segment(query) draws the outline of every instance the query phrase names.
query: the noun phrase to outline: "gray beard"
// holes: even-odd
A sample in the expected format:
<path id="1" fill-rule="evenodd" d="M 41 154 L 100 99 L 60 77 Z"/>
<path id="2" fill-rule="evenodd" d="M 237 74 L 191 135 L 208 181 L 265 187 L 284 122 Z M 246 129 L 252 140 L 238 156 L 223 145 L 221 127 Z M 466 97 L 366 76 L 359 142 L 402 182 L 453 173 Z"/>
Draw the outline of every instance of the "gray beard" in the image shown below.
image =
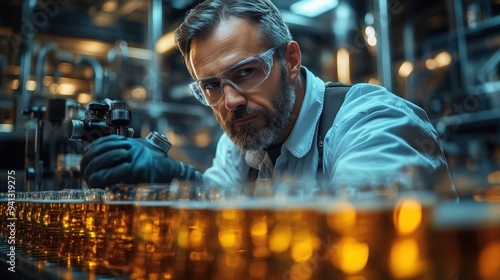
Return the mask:
<path id="1" fill-rule="evenodd" d="M 257 108 L 253 109 L 245 107 L 233 112 L 226 122 L 222 120 L 216 115 L 217 120 L 228 137 L 234 142 L 236 146 L 243 150 L 261 150 L 270 146 L 276 139 L 288 122 L 296 100 L 295 91 L 291 81 L 286 74 L 286 70 L 282 69 L 280 93 L 272 100 L 276 111 L 271 111 L 264 108 Z M 264 117 L 268 125 L 263 129 L 259 131 L 250 123 L 234 129 L 231 125 L 231 121 L 234 119 L 248 117 L 246 116 L 259 115 Z"/>

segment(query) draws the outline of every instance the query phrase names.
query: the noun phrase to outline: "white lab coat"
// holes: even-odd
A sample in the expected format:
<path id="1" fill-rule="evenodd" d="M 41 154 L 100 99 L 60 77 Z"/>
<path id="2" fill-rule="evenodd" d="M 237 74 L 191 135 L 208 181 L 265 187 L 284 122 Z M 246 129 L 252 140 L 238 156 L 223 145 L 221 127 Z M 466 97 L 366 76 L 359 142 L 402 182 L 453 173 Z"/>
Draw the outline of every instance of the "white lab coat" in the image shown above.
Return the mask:
<path id="1" fill-rule="evenodd" d="M 440 146 L 437 134 L 423 109 L 388 91 L 384 87 L 368 84 L 356 84 L 349 90 L 332 126 L 327 133 L 324 142 L 323 170 L 326 180 L 337 186 L 348 186 L 354 189 L 370 186 L 394 184 L 394 182 L 402 183 L 411 188 L 416 186 L 414 179 L 418 179 L 429 189 L 437 177 L 449 176 L 445 156 Z M 265 151 L 240 151 L 225 134 L 220 137 L 212 166 L 205 171 L 203 175 L 206 182 L 223 187 L 232 187 L 246 184 L 249 167 L 259 169 L 259 179 L 288 175 L 298 180 L 313 180 L 317 177 L 318 161 L 318 124 L 322 110 L 325 90 L 325 83 L 304 67 L 303 71 L 306 75 L 305 97 L 296 123 L 290 135 L 281 148 L 281 153 L 274 166 Z M 408 180 L 409 173 L 415 177 Z"/>

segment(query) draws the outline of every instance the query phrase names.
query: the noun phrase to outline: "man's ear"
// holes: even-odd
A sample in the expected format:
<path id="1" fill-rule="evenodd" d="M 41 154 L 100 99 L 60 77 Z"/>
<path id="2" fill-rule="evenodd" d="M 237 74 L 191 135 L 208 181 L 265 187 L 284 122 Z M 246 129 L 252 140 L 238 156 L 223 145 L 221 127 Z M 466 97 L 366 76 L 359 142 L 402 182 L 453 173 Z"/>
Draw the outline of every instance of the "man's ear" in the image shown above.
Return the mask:
<path id="1" fill-rule="evenodd" d="M 284 55 L 289 74 L 289 78 L 293 81 L 300 75 L 301 63 L 301 54 L 299 44 L 295 41 L 290 41 L 287 45 Z"/>

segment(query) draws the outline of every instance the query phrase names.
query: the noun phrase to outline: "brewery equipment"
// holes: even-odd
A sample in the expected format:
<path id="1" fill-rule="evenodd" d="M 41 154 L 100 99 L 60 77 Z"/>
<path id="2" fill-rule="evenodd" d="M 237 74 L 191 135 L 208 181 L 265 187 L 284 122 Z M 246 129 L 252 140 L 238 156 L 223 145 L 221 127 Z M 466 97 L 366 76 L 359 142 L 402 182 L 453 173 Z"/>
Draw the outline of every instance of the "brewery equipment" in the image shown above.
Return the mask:
<path id="1" fill-rule="evenodd" d="M 24 110 L 23 115 L 29 115 L 29 119 L 25 126 L 26 133 L 25 152 L 25 191 L 36 191 L 57 189 L 61 189 L 67 187 L 75 187 L 75 185 L 64 179 L 68 176 L 67 171 L 76 172 L 79 162 L 79 155 L 82 150 L 79 143 L 69 142 L 64 133 L 64 124 L 67 119 L 66 112 L 71 105 L 66 99 L 58 98 L 51 98 L 46 101 L 44 106 L 35 106 Z M 71 178 L 79 178 L 79 174 L 71 174 Z"/>
<path id="2" fill-rule="evenodd" d="M 43 172 L 43 160 L 41 156 L 44 123 L 43 119 L 45 111 L 45 107 L 31 107 L 33 108 L 23 110 L 23 115 L 27 115 L 31 118 L 26 124 L 26 133 L 25 156 L 25 188 L 27 191 L 34 190 L 40 190 L 41 188 Z"/>

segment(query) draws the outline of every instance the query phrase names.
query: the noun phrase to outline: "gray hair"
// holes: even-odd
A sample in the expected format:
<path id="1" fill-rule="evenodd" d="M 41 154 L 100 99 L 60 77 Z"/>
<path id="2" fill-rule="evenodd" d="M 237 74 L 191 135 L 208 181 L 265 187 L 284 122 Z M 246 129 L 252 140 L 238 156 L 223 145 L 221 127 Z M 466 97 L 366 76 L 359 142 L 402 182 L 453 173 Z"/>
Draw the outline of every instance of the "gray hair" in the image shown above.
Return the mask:
<path id="1" fill-rule="evenodd" d="M 189 55 L 193 39 L 202 39 L 207 38 L 214 33 L 220 23 L 232 16 L 247 19 L 257 24 L 264 39 L 268 42 L 270 46 L 276 48 L 276 55 L 280 64 L 284 65 L 284 51 L 286 44 L 292 40 L 292 36 L 277 7 L 269 0 L 207 0 L 197 5 L 187 13 L 183 23 L 175 30 L 175 40 L 178 48 L 182 54 L 185 63 L 190 73 L 194 77 L 189 61 L 190 59 Z"/>

